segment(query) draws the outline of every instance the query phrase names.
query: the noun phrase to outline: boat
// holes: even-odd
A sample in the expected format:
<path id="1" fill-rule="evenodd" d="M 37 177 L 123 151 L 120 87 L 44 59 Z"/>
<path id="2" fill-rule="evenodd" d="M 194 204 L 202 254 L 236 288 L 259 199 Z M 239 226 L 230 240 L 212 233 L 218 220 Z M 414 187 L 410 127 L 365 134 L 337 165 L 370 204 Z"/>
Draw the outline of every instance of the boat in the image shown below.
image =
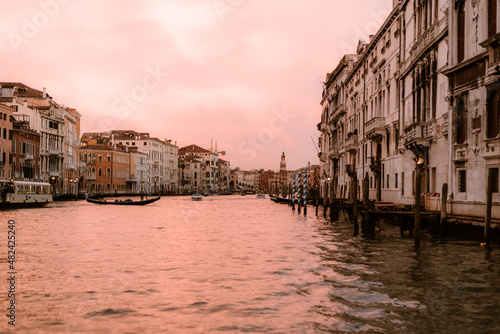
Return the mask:
<path id="1" fill-rule="evenodd" d="M 39 207 L 43 207 L 52 202 L 53 201 L 53 197 L 51 193 L 51 186 L 49 183 L 30 181 L 4 180 L 0 180 L 0 209 L 28 208 Z"/>
<path id="2" fill-rule="evenodd" d="M 157 201 L 161 198 L 161 194 L 157 197 L 153 198 L 144 200 L 134 201 L 132 199 L 120 200 L 117 199 L 113 201 L 112 200 L 108 201 L 103 198 L 92 198 L 88 196 L 87 197 L 87 202 L 96 204 L 107 205 L 146 205 Z"/>
<path id="3" fill-rule="evenodd" d="M 291 200 L 286 198 L 280 197 L 272 197 L 271 200 L 276 203 L 282 204 L 286 204 L 291 203 Z"/>
<path id="4" fill-rule="evenodd" d="M 257 194 L 256 198 L 262 199 L 260 198 L 266 198 L 265 195 L 265 194 L 260 193 L 258 194 Z"/>
<path id="5" fill-rule="evenodd" d="M 200 194 L 193 194 L 191 197 L 193 201 L 201 201 L 203 198 L 204 197 Z"/>

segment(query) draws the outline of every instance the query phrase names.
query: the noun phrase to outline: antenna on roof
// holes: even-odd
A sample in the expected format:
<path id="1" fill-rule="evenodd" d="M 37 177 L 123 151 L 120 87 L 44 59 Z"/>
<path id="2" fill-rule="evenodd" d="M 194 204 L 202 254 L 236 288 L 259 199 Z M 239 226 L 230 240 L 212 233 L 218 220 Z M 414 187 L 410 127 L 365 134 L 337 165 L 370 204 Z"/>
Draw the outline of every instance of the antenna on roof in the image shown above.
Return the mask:
<path id="1" fill-rule="evenodd" d="M 315 142 L 314 141 L 313 137 L 311 135 L 310 137 L 311 139 L 318 153 L 319 153 L 319 150 Z"/>

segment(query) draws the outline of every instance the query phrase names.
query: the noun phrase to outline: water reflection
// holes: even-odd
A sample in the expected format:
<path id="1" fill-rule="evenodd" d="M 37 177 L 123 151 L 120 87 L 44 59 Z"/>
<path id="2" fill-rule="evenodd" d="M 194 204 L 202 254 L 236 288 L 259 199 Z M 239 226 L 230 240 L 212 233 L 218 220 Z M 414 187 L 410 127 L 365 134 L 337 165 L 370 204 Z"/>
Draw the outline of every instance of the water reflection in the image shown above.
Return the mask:
<path id="1" fill-rule="evenodd" d="M 221 196 L 194 203 L 188 197 L 163 198 L 154 205 L 141 208 L 96 206 L 85 202 L 54 203 L 51 208 L 9 212 L 5 214 L 18 221 L 19 312 L 17 333 L 49 333 L 56 332 L 79 333 L 185 333 L 250 332 L 283 333 L 399 332 L 412 333 L 435 332 L 496 332 L 500 330 L 494 308 L 500 302 L 498 250 L 494 248 L 486 253 L 476 243 L 451 240 L 441 243 L 424 237 L 420 250 L 416 252 L 411 239 L 401 239 L 399 232 L 390 226 L 381 226 L 380 236 L 371 239 L 353 235 L 353 223 L 334 223 L 315 217 L 311 209 L 307 217 L 293 213 L 289 207 L 247 197 Z"/>

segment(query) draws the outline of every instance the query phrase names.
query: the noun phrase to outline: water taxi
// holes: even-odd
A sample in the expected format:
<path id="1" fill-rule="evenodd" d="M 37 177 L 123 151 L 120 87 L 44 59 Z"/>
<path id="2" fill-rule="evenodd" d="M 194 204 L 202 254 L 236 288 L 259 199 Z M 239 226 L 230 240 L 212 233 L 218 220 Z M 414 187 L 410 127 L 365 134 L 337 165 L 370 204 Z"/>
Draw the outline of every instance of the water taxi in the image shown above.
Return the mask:
<path id="1" fill-rule="evenodd" d="M 53 201 L 53 197 L 51 193 L 51 186 L 49 183 L 30 181 L 4 180 L 0 180 L 0 209 L 24 208 L 37 207 L 42 207 L 52 202 Z"/>
<path id="2" fill-rule="evenodd" d="M 201 194 L 193 194 L 191 197 L 193 201 L 201 201 L 203 197 L 202 196 Z"/>

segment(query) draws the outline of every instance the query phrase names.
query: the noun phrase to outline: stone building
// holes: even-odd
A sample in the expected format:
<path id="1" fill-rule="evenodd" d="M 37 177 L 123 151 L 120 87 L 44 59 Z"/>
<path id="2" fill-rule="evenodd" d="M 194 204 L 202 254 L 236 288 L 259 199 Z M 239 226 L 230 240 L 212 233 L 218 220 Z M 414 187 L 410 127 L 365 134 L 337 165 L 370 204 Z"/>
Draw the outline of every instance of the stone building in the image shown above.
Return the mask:
<path id="1" fill-rule="evenodd" d="M 324 199 L 352 196 L 354 181 L 368 177 L 371 200 L 401 204 L 414 204 L 417 174 L 421 176 L 421 187 L 426 209 L 437 209 L 444 184 L 448 187 L 449 214 L 453 217 L 467 216 L 473 219 L 484 217 L 487 178 L 491 174 L 493 194 L 493 217 L 500 217 L 498 168 L 500 161 L 499 78 L 500 74 L 499 9 L 497 0 L 394 0 L 393 9 L 380 28 L 367 43 L 360 41 L 356 55 L 346 55 L 333 72 L 327 75 L 321 103 L 322 107 L 321 121 L 318 125 L 320 135 L 321 194 Z"/>
<path id="2" fill-rule="evenodd" d="M 450 206 L 451 214 L 484 217 L 488 172 L 492 174 L 493 182 L 493 217 L 500 217 L 499 179 L 498 174 L 500 163 L 500 125 L 499 108 L 500 88 L 499 80 L 500 74 L 500 59 L 499 8 L 497 0 L 457 0 L 450 2 L 448 26 L 449 26 L 448 66 L 445 72 L 449 79 L 449 95 L 447 99 L 452 117 L 449 126 L 449 160 L 448 181 L 450 189 Z"/>

